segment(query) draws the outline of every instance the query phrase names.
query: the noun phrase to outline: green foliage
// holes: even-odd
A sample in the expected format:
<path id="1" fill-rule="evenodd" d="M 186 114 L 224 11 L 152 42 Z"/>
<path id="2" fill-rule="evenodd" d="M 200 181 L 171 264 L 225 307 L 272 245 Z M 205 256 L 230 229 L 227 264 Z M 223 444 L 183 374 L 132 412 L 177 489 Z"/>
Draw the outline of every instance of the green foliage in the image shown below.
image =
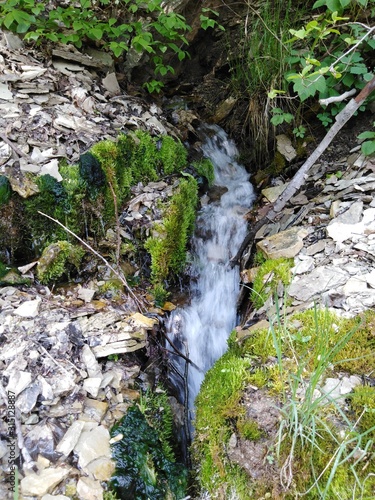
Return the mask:
<path id="1" fill-rule="evenodd" d="M 91 197 L 95 198 L 100 190 L 105 184 L 106 178 L 105 174 L 101 166 L 100 162 L 92 152 L 86 152 L 80 156 L 79 167 L 79 173 L 81 178 L 85 182 L 86 188 Z"/>
<path id="2" fill-rule="evenodd" d="M 39 260 L 37 271 L 37 276 L 41 283 L 48 284 L 56 281 L 69 273 L 69 264 L 73 266 L 77 269 L 79 268 L 81 260 L 85 252 L 81 247 L 73 245 L 66 241 L 59 241 L 52 244 L 45 248 Z"/>
<path id="3" fill-rule="evenodd" d="M 253 441 L 257 441 L 264 436 L 264 432 L 260 429 L 258 425 L 254 420 L 250 420 L 246 418 L 240 418 L 236 424 L 239 435 L 245 439 Z"/>
<path id="4" fill-rule="evenodd" d="M 289 124 L 293 121 L 294 117 L 291 113 L 288 113 L 279 108 L 276 107 L 272 109 L 272 113 L 273 115 L 270 121 L 275 126 L 279 125 L 283 123 L 287 123 Z"/>
<path id="5" fill-rule="evenodd" d="M 214 175 L 214 167 L 210 159 L 206 158 L 204 158 L 198 161 L 194 162 L 193 161 L 193 166 L 195 169 L 198 175 L 207 179 L 209 187 L 213 184 L 215 176 Z"/>
<path id="6" fill-rule="evenodd" d="M 209 28 L 213 28 L 217 27 L 219 29 L 223 31 L 226 29 L 215 20 L 217 19 L 212 18 L 211 15 L 218 17 L 219 13 L 210 8 L 202 8 L 202 14 L 200 15 L 201 27 L 202 29 L 206 30 Z"/>
<path id="7" fill-rule="evenodd" d="M 146 500 L 150 498 L 163 500 L 169 498 L 178 500 L 185 496 L 187 483 L 187 470 L 180 464 L 176 463 L 172 447 L 172 415 L 167 396 L 164 392 L 155 394 L 148 392 L 141 399 L 140 404 L 131 406 L 122 420 L 114 426 L 111 432 L 112 437 L 121 435 L 121 439 L 112 445 L 112 455 L 116 462 L 116 469 L 111 481 L 111 487 L 121 499 L 130 499 L 134 498 Z"/>
<path id="8" fill-rule="evenodd" d="M 282 258 L 280 259 L 271 259 L 267 260 L 260 266 L 258 270 L 252 286 L 251 300 L 255 308 L 261 308 L 265 302 L 275 291 L 280 281 L 285 287 L 291 282 L 291 275 L 290 270 L 293 265 L 293 259 L 286 259 Z"/>
<path id="9" fill-rule="evenodd" d="M 4 264 L 4 263 L 0 261 L 0 279 L 8 273 L 9 269 L 9 267 Z"/>
<path id="10" fill-rule="evenodd" d="M 184 267 L 186 260 L 186 250 L 188 239 L 193 230 L 195 218 L 195 213 L 197 202 L 197 181 L 190 176 L 181 180 L 177 190 L 171 199 L 169 205 L 166 207 L 162 224 L 156 228 L 160 236 L 151 237 L 145 242 L 145 247 L 151 256 L 152 283 L 160 289 L 164 284 L 165 280 L 178 274 Z"/>
<path id="11" fill-rule="evenodd" d="M 354 20 L 361 9 L 367 6 L 367 2 L 358 2 L 354 4 L 349 0 L 322 0 L 315 3 L 313 8 L 325 7 L 326 11 L 310 20 L 306 25 L 298 29 L 289 29 L 292 36 L 287 43 L 292 46 L 286 59 L 289 67 L 284 73 L 287 81 L 292 83 L 293 91 L 298 97 L 302 103 L 312 98 L 323 99 L 333 96 L 337 96 L 350 89 L 356 89 L 360 90 L 373 78 L 371 53 L 375 47 L 375 42 L 370 35 L 371 29 L 363 23 L 359 23 Z M 335 117 L 345 106 L 345 102 L 333 102 L 327 107 L 323 105 L 323 111 L 316 115 L 325 126 L 329 126 Z M 350 8 L 349 16 L 342 17 L 343 12 Z M 269 97 L 276 97 L 275 91 L 271 91 Z M 365 110 L 366 106 L 361 106 L 360 110 Z"/>
<path id="12" fill-rule="evenodd" d="M 375 131 L 366 131 L 360 134 L 359 133 L 358 139 L 363 139 L 364 141 L 361 145 L 361 150 L 364 155 L 367 156 L 373 155 L 375 152 Z M 374 128 L 375 126 L 375 121 L 373 124 Z"/>
<path id="13" fill-rule="evenodd" d="M 0 175 L 0 206 L 7 204 L 9 202 L 11 195 L 11 189 L 10 184 L 8 178 L 3 175 Z"/>
<path id="14" fill-rule="evenodd" d="M 112 52 L 117 58 L 132 49 L 140 53 L 147 53 L 153 65 L 155 74 L 163 76 L 169 72 L 174 72 L 173 67 L 163 62 L 162 56 L 167 50 L 176 55 L 181 61 L 187 56 L 187 52 L 180 46 L 188 43 L 184 35 L 191 29 L 183 16 L 170 10 L 166 12 L 163 7 L 162 0 L 154 0 L 148 3 L 141 0 L 125 0 L 121 3 L 110 0 L 100 0 L 96 2 L 89 0 L 81 0 L 51 8 L 47 0 L 5 0 L 0 5 L 0 26 L 20 34 L 25 34 L 25 39 L 39 43 L 44 40 L 56 43 L 73 44 L 79 48 L 90 40 L 99 44 Z M 150 91 L 159 90 L 152 82 L 149 87 Z"/>

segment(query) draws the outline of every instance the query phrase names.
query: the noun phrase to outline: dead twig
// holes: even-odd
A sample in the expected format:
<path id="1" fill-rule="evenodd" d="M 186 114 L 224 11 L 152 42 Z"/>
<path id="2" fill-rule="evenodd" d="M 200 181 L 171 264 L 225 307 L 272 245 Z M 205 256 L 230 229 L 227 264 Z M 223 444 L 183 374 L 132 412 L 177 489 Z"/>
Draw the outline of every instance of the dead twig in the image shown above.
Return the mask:
<path id="1" fill-rule="evenodd" d="M 6 135 L 0 132 L 0 137 L 4 142 L 10 146 L 17 155 L 19 157 L 29 158 L 28 157 L 28 155 L 24 153 L 21 149 L 10 141 Z"/>
<path id="2" fill-rule="evenodd" d="M 126 280 L 125 276 L 114 268 L 104 257 L 95 250 L 87 243 L 63 224 L 59 221 L 44 213 L 38 210 L 38 213 L 53 221 L 75 238 L 92 253 L 103 261 L 108 268 L 117 276 L 125 288 L 132 297 L 136 303 L 139 311 L 142 313 L 143 311 L 143 305 L 140 300 L 139 300 L 131 289 Z"/>

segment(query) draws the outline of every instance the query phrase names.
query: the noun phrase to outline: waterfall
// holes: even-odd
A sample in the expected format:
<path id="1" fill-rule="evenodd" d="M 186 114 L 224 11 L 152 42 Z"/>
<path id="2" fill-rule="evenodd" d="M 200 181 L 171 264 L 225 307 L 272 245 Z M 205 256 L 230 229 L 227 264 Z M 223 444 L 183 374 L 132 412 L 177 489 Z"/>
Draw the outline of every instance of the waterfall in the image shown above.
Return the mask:
<path id="1" fill-rule="evenodd" d="M 195 232 L 192 241 L 191 283 L 190 288 L 191 299 L 189 305 L 174 310 L 167 323 L 167 335 L 176 347 L 194 363 L 187 364 L 181 356 L 171 355 L 170 360 L 174 368 L 171 372 L 172 383 L 178 388 L 181 398 L 189 408 L 189 422 L 194 418 L 194 401 L 197 395 L 205 373 L 226 350 L 228 337 L 236 324 L 237 310 L 236 306 L 239 289 L 239 273 L 238 266 L 231 268 L 229 261 L 236 253 L 246 235 L 246 221 L 243 216 L 249 209 L 255 197 L 253 188 L 249 181 L 249 176 L 244 167 L 237 162 L 238 151 L 235 145 L 219 126 L 208 126 L 202 147 L 204 155 L 213 162 L 215 174 L 214 186 L 224 192 L 219 199 L 204 206 L 198 213 Z M 183 383 L 186 376 L 188 384 Z"/>

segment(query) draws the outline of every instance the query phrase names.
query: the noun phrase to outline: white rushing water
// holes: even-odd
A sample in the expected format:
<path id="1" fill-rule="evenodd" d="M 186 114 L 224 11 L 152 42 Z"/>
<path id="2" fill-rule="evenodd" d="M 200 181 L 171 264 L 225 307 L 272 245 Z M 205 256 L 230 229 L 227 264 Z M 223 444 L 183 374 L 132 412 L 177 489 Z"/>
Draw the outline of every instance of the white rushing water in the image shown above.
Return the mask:
<path id="1" fill-rule="evenodd" d="M 175 368 L 172 380 L 175 386 L 179 387 L 182 401 L 188 395 L 188 406 L 191 412 L 190 421 L 193 416 L 194 401 L 197 395 L 205 373 L 226 350 L 228 337 L 236 324 L 237 309 L 236 304 L 239 291 L 239 267 L 230 268 L 229 261 L 236 253 L 246 235 L 246 222 L 243 216 L 249 209 L 255 197 L 252 186 L 249 181 L 249 176 L 244 167 L 235 161 L 238 154 L 236 147 L 223 130 L 216 126 L 210 126 L 202 148 L 205 156 L 212 160 L 215 170 L 215 178 L 214 185 L 228 188 L 220 199 L 203 207 L 198 214 L 195 233 L 192 240 L 192 267 L 191 298 L 189 305 L 175 310 L 170 317 L 167 327 L 167 335 L 172 341 L 199 369 L 190 364 L 186 367 L 185 361 L 180 357 L 171 355 L 171 360 Z M 187 373 L 187 388 L 182 382 Z"/>

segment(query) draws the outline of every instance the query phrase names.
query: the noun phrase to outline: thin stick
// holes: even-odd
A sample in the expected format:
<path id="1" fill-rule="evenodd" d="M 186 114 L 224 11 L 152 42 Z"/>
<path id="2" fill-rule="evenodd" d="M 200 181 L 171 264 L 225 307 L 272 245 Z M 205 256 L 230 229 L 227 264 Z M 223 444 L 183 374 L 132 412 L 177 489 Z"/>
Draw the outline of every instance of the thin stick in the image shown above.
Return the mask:
<path id="1" fill-rule="evenodd" d="M 118 213 L 117 197 L 114 189 L 111 182 L 109 180 L 108 183 L 113 197 L 115 214 L 116 226 L 116 236 L 117 240 L 116 245 L 116 263 L 119 267 L 120 257 L 121 242 L 120 229 L 120 225 Z"/>
<path id="2" fill-rule="evenodd" d="M 180 351 L 170 339 L 165 332 L 162 332 L 164 337 L 165 337 L 168 342 L 173 348 L 176 354 L 183 358 L 186 362 L 190 363 L 195 368 L 202 373 L 204 373 L 204 371 L 189 358 Z"/>
<path id="3" fill-rule="evenodd" d="M 0 138 L 13 149 L 14 152 L 20 157 L 28 158 L 28 155 L 23 152 L 23 151 L 10 141 L 6 135 L 0 132 Z"/>
<path id="4" fill-rule="evenodd" d="M 114 268 L 110 264 L 105 258 L 96 251 L 87 243 L 83 240 L 77 235 L 60 222 L 48 215 L 40 211 L 37 212 L 42 215 L 51 220 L 60 226 L 71 235 L 74 237 L 92 253 L 103 261 L 106 265 L 120 280 L 128 292 L 132 297 L 135 301 L 140 312 L 143 312 L 143 308 L 141 303 L 129 286 L 127 282 L 125 277 Z"/>

